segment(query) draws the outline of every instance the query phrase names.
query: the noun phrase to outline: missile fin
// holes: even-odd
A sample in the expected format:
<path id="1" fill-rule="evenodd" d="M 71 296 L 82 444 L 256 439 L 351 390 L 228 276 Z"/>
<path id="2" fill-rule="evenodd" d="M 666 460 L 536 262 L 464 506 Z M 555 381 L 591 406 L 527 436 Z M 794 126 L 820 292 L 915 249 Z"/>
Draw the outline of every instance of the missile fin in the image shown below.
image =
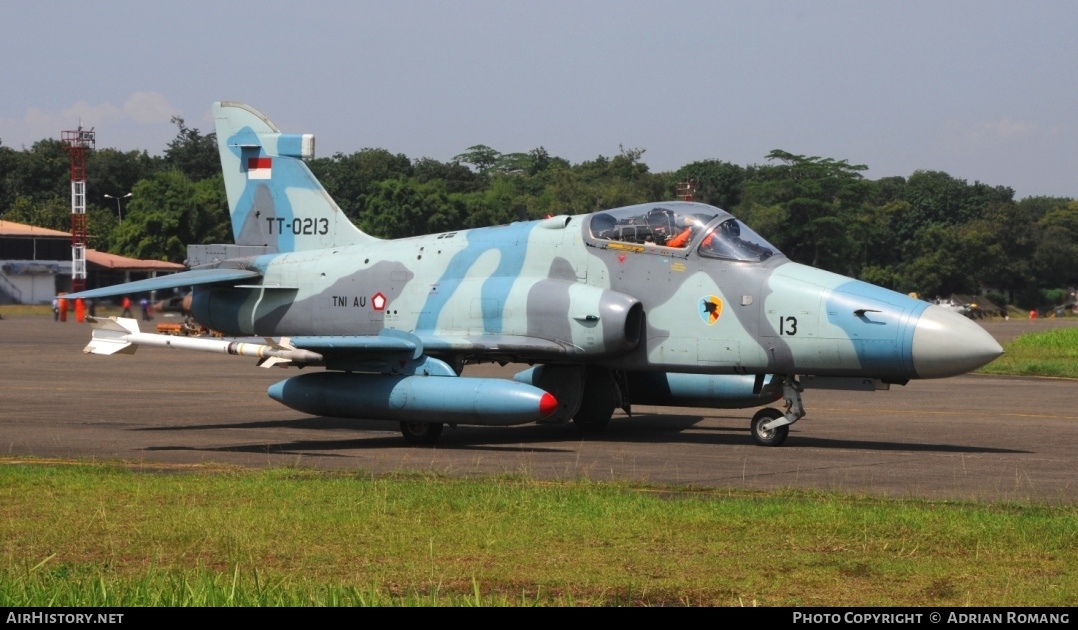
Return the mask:
<path id="1" fill-rule="evenodd" d="M 92 327 L 92 338 L 88 345 L 84 347 L 83 352 L 104 355 L 110 355 L 118 353 L 129 354 L 134 354 L 137 349 L 136 345 L 127 340 L 127 335 L 139 332 L 137 320 L 130 318 L 87 318 Z"/>

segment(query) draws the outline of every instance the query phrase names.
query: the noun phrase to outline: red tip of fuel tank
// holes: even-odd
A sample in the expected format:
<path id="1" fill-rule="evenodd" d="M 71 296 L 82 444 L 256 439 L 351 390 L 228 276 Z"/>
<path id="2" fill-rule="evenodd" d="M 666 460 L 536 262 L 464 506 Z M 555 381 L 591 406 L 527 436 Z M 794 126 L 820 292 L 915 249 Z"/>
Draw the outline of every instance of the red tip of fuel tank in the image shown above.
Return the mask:
<path id="1" fill-rule="evenodd" d="M 543 418 L 548 417 L 556 411 L 558 407 L 558 403 L 554 396 L 549 393 L 545 393 L 542 397 L 539 404 L 539 410 Z"/>

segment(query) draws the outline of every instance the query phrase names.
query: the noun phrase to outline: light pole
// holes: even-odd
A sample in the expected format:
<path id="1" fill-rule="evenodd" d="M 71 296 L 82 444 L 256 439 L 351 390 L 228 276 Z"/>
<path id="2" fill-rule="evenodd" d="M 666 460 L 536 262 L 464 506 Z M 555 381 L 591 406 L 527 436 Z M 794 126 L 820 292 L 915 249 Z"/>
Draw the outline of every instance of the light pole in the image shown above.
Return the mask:
<path id="1" fill-rule="evenodd" d="M 118 197 L 113 196 L 109 194 L 104 194 L 103 197 L 111 199 L 115 199 L 117 204 L 119 218 L 119 222 L 122 223 L 122 218 L 121 199 L 128 198 L 132 196 L 130 192 L 126 194 Z"/>

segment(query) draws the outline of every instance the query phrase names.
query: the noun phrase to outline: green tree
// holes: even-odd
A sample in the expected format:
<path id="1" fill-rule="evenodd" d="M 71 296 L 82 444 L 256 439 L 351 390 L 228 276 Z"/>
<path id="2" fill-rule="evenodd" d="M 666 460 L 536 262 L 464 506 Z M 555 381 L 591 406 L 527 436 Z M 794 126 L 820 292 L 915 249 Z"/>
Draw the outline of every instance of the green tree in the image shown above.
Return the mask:
<path id="1" fill-rule="evenodd" d="M 429 158 L 424 157 L 414 161 L 412 166 L 412 170 L 419 183 L 426 183 L 434 181 L 444 181 L 448 193 L 460 193 L 475 192 L 488 183 L 479 177 L 467 167 L 458 162 L 445 163 Z"/>
<path id="2" fill-rule="evenodd" d="M 559 174 L 563 174 L 571 168 L 570 162 L 562 158 L 551 155 L 541 146 L 528 152 L 526 171 L 516 176 L 515 185 L 521 196 L 525 197 L 524 204 L 527 208 L 527 216 L 538 218 L 554 214 L 562 214 L 561 208 L 556 210 L 543 201 L 544 193 Z"/>
<path id="3" fill-rule="evenodd" d="M 110 207 L 113 215 L 119 215 L 115 198 L 131 192 L 137 182 L 165 168 L 163 159 L 149 156 L 145 151 L 135 151 L 123 152 L 110 148 L 105 148 L 89 153 L 87 161 L 87 204 Z M 110 194 L 114 198 L 104 198 L 105 194 Z M 219 161 L 215 152 L 214 159 Z"/>
<path id="4" fill-rule="evenodd" d="M 42 199 L 35 199 L 29 196 L 19 196 L 4 214 L 3 219 L 9 221 L 31 225 L 38 227 L 70 232 L 72 227 L 70 196 L 64 198 L 56 196 Z"/>
<path id="5" fill-rule="evenodd" d="M 1030 221 L 1035 223 L 1041 220 L 1045 215 L 1054 210 L 1065 208 L 1074 200 L 1068 198 L 1041 196 L 1036 196 L 1032 197 L 1027 197 L 1017 202 L 1017 205 L 1022 212 L 1024 216 L 1028 216 Z"/>
<path id="6" fill-rule="evenodd" d="M 505 177 L 497 177 L 492 179 L 489 187 L 484 191 L 468 196 L 464 199 L 466 215 L 463 222 L 465 227 L 481 227 L 506 224 L 519 220 L 521 215 L 527 208 L 525 200 L 520 196 L 513 181 Z"/>
<path id="7" fill-rule="evenodd" d="M 311 170 L 349 218 L 360 223 L 365 219 L 368 197 L 380 182 L 411 177 L 413 173 L 411 161 L 404 154 L 395 154 L 383 149 L 366 148 L 351 154 L 336 153 L 332 158 L 315 159 L 308 162 Z"/>
<path id="8" fill-rule="evenodd" d="M 1011 202 L 1003 203 L 992 203 L 982 211 L 982 216 L 958 226 L 967 254 L 971 277 L 981 289 L 997 289 L 1005 292 L 1010 302 L 1015 293 L 1024 287 L 1035 283 L 1031 263 L 1037 236 L 1037 223 L 1030 218 L 1030 209 Z"/>
<path id="9" fill-rule="evenodd" d="M 16 197 L 14 175 L 19 159 L 18 153 L 11 148 L 5 147 L 0 144 L 0 217 L 3 217 L 7 210 L 14 204 Z"/>
<path id="10" fill-rule="evenodd" d="M 993 187 L 977 182 L 970 186 L 965 180 L 955 178 L 943 172 L 918 170 L 909 177 L 903 189 L 903 197 L 910 205 L 910 211 L 899 217 L 895 229 L 898 238 L 904 241 L 909 239 L 920 229 L 930 224 L 959 225 L 981 217 L 992 204 L 1013 202 L 1014 190 L 1004 187 Z"/>
<path id="11" fill-rule="evenodd" d="M 879 205 L 868 203 L 861 206 L 849 224 L 852 240 L 850 257 L 856 257 L 857 264 L 863 269 L 870 266 L 880 268 L 895 267 L 901 263 L 902 248 L 895 235 L 892 226 L 894 214 L 902 211 L 909 205 L 902 201 L 894 201 Z M 895 288 L 895 284 L 882 284 L 889 288 Z"/>
<path id="12" fill-rule="evenodd" d="M 563 169 L 571 167 L 569 162 L 563 158 L 551 156 L 543 145 L 530 151 L 529 153 L 531 160 L 528 174 L 532 176 L 537 176 L 554 169 Z"/>
<path id="13" fill-rule="evenodd" d="M 781 239 L 789 222 L 789 212 L 784 204 L 763 205 L 758 203 L 743 204 L 737 212 L 739 218 L 766 239 L 781 250 L 785 244 Z"/>
<path id="14" fill-rule="evenodd" d="M 532 154 L 525 152 L 517 152 L 513 153 L 501 154 L 498 158 L 492 169 L 498 173 L 506 175 L 518 175 L 523 176 L 532 171 L 534 167 Z"/>
<path id="15" fill-rule="evenodd" d="M 177 170 L 168 170 L 156 174 L 136 185 L 123 222 L 116 227 L 112 235 L 113 251 L 131 257 L 181 262 L 185 259 L 187 244 L 231 242 L 231 225 L 224 193 L 223 179 L 221 175 L 194 183 L 183 173 Z"/>
<path id="16" fill-rule="evenodd" d="M 732 211 L 741 203 L 742 191 L 746 175 L 745 168 L 729 163 L 717 160 L 706 160 L 691 163 L 678 169 L 674 177 L 678 181 L 692 180 L 695 184 L 694 200 Z"/>
<path id="17" fill-rule="evenodd" d="M 765 213 L 772 220 L 760 233 L 793 260 L 838 272 L 856 276 L 863 263 L 864 241 L 871 235 L 857 223 L 856 218 L 864 209 L 872 187 L 860 175 L 867 166 L 850 164 L 845 160 L 797 155 L 781 150 L 773 150 L 766 159 L 776 164 L 752 169 L 745 180 L 742 204 L 750 217 Z M 773 221 L 784 212 L 786 220 L 779 222 Z M 773 210 L 777 205 L 783 212 Z"/>
<path id="18" fill-rule="evenodd" d="M 646 175 L 650 171 L 647 165 L 642 159 L 643 155 L 647 150 L 643 148 L 627 148 L 619 144 L 619 153 L 609 161 L 609 174 L 615 177 L 628 181 L 635 181 Z"/>
<path id="19" fill-rule="evenodd" d="M 1044 287 L 1049 288 L 1073 287 L 1078 285 L 1078 201 L 1071 201 L 1065 206 L 1048 211 L 1039 221 L 1040 235 L 1033 256 L 1034 271 Z"/>
<path id="20" fill-rule="evenodd" d="M 71 190 L 71 161 L 70 154 L 59 140 L 43 139 L 33 144 L 30 149 L 16 152 L 13 171 L 5 175 L 5 180 L 10 182 L 9 197 L 13 200 L 18 197 L 25 197 L 35 200 L 46 200 L 56 198 L 70 198 Z M 68 201 L 69 212 L 70 214 L 70 201 Z"/>
<path id="21" fill-rule="evenodd" d="M 546 176 L 546 180 L 541 192 L 532 198 L 532 209 L 536 216 L 567 214 L 576 215 L 594 211 L 596 206 L 595 195 L 591 190 L 591 186 L 581 177 L 575 168 L 558 170 Z"/>
<path id="22" fill-rule="evenodd" d="M 381 238 L 400 238 L 452 230 L 460 227 L 459 200 L 451 199 L 446 190 L 444 182 L 438 181 L 421 183 L 415 178 L 402 179 L 388 179 L 375 184 L 369 197 L 367 211 L 361 229 Z"/>
<path id="23" fill-rule="evenodd" d="M 905 194 L 906 178 L 898 176 L 886 177 L 871 182 L 871 186 L 869 202 L 877 206 L 881 206 L 905 200 Z"/>
<path id="24" fill-rule="evenodd" d="M 502 156 L 502 154 L 488 146 L 480 144 L 471 146 L 464 152 L 454 157 L 454 161 L 474 166 L 477 172 L 482 175 L 486 175 L 498 163 Z"/>
<path id="25" fill-rule="evenodd" d="M 198 181 L 212 177 L 220 172 L 220 161 L 215 133 L 203 134 L 197 129 L 187 127 L 184 118 L 174 115 L 170 121 L 178 127 L 177 136 L 169 143 L 164 153 L 164 162 L 168 167 L 177 169 L 193 181 Z"/>
<path id="26" fill-rule="evenodd" d="M 954 293 L 966 294 L 977 293 L 978 289 L 971 274 L 974 263 L 970 258 L 968 248 L 962 236 L 960 228 L 956 226 L 934 224 L 921 229 L 907 245 L 906 258 L 909 262 L 904 266 L 899 284 L 901 292 L 917 292 L 923 298 L 946 297 Z"/>

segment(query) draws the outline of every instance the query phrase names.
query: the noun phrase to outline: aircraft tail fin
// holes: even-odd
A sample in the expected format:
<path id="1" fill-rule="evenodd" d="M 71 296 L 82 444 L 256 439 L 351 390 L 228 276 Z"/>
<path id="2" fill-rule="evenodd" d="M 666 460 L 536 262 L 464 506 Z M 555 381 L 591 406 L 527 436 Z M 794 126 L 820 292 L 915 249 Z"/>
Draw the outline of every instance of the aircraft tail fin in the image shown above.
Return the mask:
<path id="1" fill-rule="evenodd" d="M 236 245 L 265 246 L 280 253 L 361 244 L 378 240 L 361 231 L 353 225 L 318 181 L 303 160 L 314 156 L 314 137 L 309 134 L 284 134 L 262 114 L 250 106 L 235 102 L 218 102 L 213 105 L 217 139 Z"/>

